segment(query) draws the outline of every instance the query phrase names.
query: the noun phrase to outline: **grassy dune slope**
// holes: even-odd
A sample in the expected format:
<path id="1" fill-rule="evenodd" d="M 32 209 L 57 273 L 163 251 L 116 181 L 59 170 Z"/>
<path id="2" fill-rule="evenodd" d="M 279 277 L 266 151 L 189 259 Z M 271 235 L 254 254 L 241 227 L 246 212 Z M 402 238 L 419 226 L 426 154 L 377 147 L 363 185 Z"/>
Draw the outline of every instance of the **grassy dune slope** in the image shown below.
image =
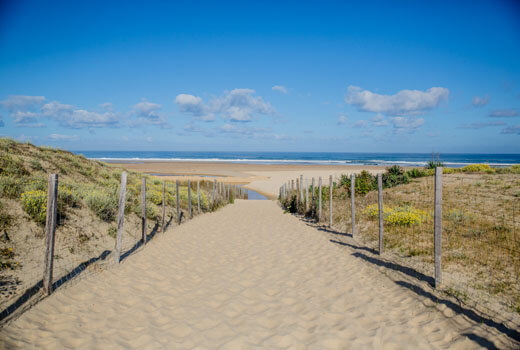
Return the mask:
<path id="1" fill-rule="evenodd" d="M 59 279 L 91 259 L 103 257 L 114 247 L 120 178 L 122 169 L 78 156 L 66 151 L 16 142 L 9 139 L 0 139 L 0 311 L 10 304 L 15 298 L 42 279 L 44 244 L 44 235 L 48 173 L 59 173 L 58 224 L 56 235 L 56 245 L 55 278 Z M 158 225 L 161 220 L 162 180 L 131 171 L 128 176 L 125 224 L 123 238 L 123 252 L 132 248 L 141 236 L 140 203 L 142 178 L 147 176 L 147 230 L 149 234 L 158 231 Z M 176 184 L 167 182 L 166 209 L 166 222 L 176 215 Z M 224 203 L 209 203 L 205 184 L 201 184 L 201 212 L 213 210 Z M 181 208 L 186 218 L 188 202 L 188 188 L 184 183 L 179 190 Z M 192 192 L 192 203 L 197 215 L 196 184 Z M 175 224 L 175 220 L 171 220 L 170 224 Z"/>

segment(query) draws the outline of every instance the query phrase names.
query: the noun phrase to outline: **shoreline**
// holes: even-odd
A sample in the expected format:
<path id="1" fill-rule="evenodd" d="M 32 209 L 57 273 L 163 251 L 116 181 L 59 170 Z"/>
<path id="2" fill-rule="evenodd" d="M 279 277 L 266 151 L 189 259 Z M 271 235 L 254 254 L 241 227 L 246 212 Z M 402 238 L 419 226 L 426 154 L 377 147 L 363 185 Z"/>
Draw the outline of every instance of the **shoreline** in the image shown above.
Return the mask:
<path id="1" fill-rule="evenodd" d="M 336 165 L 298 164 L 249 164 L 230 162 L 221 162 L 157 161 L 140 161 L 139 163 L 131 162 L 110 162 L 109 165 L 123 168 L 127 170 L 142 172 L 166 180 L 177 180 L 206 181 L 216 179 L 220 182 L 242 185 L 246 188 L 253 190 L 271 199 L 277 198 L 279 187 L 284 183 L 303 175 L 307 181 L 314 177 L 317 181 L 320 176 L 326 184 L 330 175 L 336 178 L 343 174 L 359 173 L 364 169 L 374 174 L 385 171 L 386 166 L 364 165 Z"/>

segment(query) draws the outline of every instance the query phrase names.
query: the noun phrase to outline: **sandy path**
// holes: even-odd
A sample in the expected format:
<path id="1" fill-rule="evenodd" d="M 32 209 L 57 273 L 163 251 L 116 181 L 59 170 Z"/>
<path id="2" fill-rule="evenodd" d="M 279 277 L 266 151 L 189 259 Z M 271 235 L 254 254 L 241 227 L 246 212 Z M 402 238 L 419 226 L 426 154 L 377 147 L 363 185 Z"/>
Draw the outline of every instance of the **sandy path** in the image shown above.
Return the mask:
<path id="1" fill-rule="evenodd" d="M 120 265 L 97 275 L 90 276 L 67 288 L 63 288 L 24 314 L 1 332 L 0 347 L 102 349 L 251 349 L 360 349 L 364 348 L 411 349 L 445 348 L 460 349 L 475 348 L 478 344 L 459 334 L 474 330 L 475 325 L 461 323 L 430 306 L 409 290 L 401 287 L 368 264 L 351 256 L 346 248 L 330 243 L 328 234 L 310 227 L 293 216 L 283 213 L 275 203 L 270 201 L 238 201 L 218 212 L 201 216 L 156 238 L 143 250 L 131 256 Z"/>

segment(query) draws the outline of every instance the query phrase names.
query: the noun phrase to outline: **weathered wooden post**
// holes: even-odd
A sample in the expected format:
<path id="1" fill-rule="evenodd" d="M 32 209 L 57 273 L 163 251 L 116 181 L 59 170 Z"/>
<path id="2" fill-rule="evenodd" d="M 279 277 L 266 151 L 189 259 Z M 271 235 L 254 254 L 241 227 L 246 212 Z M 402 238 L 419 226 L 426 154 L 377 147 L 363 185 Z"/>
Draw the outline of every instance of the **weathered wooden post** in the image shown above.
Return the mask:
<path id="1" fill-rule="evenodd" d="M 435 288 L 439 288 L 442 283 L 442 215 L 442 189 L 443 185 L 442 181 L 443 169 L 442 167 L 435 167 L 435 199 L 434 206 L 435 204 L 434 213 L 434 244 L 435 266 Z"/>
<path id="2" fill-rule="evenodd" d="M 319 177 L 319 197 L 319 207 L 318 218 L 318 222 L 321 221 L 322 215 L 322 179 L 323 178 Z"/>
<path id="3" fill-rule="evenodd" d="M 201 211 L 200 202 L 200 182 L 201 181 L 197 180 L 197 197 L 198 213 L 202 212 Z"/>
<path id="4" fill-rule="evenodd" d="M 295 191 L 297 207 L 297 211 L 299 212 L 300 202 L 300 195 L 299 197 L 300 187 L 299 180 L 300 179 L 296 178 L 296 187 Z"/>
<path id="5" fill-rule="evenodd" d="M 121 177 L 121 181 L 118 206 L 119 204 L 118 213 L 118 221 L 116 241 L 115 252 L 114 257 L 115 255 L 115 262 L 118 263 L 120 262 L 120 258 L 122 246 L 122 237 L 124 221 L 124 217 L 126 198 L 127 172 L 122 172 Z"/>
<path id="6" fill-rule="evenodd" d="M 354 238 L 355 234 L 355 174 L 351 174 L 351 210 L 352 230 L 352 238 Z"/>
<path id="7" fill-rule="evenodd" d="M 146 215 L 146 178 L 144 177 L 143 176 L 142 181 L 141 199 L 142 217 L 142 237 L 141 239 L 143 243 L 146 243 Z"/>
<path id="8" fill-rule="evenodd" d="M 162 217 L 161 228 L 161 232 L 164 232 L 164 218 L 166 214 L 166 184 L 163 180 L 163 193 L 162 210 Z"/>
<path id="9" fill-rule="evenodd" d="M 309 205 L 309 191 L 308 182 L 308 178 L 306 178 L 305 181 L 305 212 L 307 212 Z"/>
<path id="10" fill-rule="evenodd" d="M 177 217 L 177 221 L 179 225 L 181 222 L 180 204 L 179 193 L 179 180 L 176 180 L 176 201 Z"/>
<path id="11" fill-rule="evenodd" d="M 380 256 L 383 252 L 384 246 L 384 219 L 383 200 L 382 179 L 382 175 L 380 172 L 377 177 L 378 183 L 378 201 L 379 223 L 379 254 Z"/>
<path id="12" fill-rule="evenodd" d="M 188 178 L 188 209 L 189 217 L 191 220 L 192 216 L 192 210 L 191 193 L 191 182 Z"/>
<path id="13" fill-rule="evenodd" d="M 300 205 L 303 205 L 304 201 L 303 193 L 303 175 L 300 175 L 299 183 L 300 183 L 299 195 L 300 199 Z"/>
<path id="14" fill-rule="evenodd" d="M 312 205 L 314 211 L 315 206 L 316 208 L 315 197 L 315 180 L 313 176 L 312 181 L 311 189 L 312 191 L 312 196 L 311 194 L 312 201 L 311 205 Z"/>
<path id="15" fill-rule="evenodd" d="M 333 178 L 331 174 L 329 177 L 329 227 L 332 228 L 333 222 Z"/>
<path id="16" fill-rule="evenodd" d="M 214 179 L 213 186 L 213 203 L 215 203 L 216 199 L 216 193 L 217 181 L 218 180 Z"/>
<path id="17" fill-rule="evenodd" d="M 48 183 L 47 214 L 46 212 L 46 225 L 45 229 L 46 235 L 46 251 L 44 261 L 43 290 L 45 294 L 50 295 L 53 290 L 52 282 L 53 278 L 53 265 L 54 255 L 55 235 L 57 220 L 57 208 L 58 186 L 58 174 L 49 174 Z"/>

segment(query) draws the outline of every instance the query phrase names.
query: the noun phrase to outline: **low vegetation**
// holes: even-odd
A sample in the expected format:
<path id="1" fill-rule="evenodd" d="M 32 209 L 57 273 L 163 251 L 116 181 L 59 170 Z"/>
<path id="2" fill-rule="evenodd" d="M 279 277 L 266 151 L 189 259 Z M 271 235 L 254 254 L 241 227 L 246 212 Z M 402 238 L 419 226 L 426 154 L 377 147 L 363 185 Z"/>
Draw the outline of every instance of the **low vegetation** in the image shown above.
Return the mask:
<path id="1" fill-rule="evenodd" d="M 37 147 L 28 143 L 20 143 L 10 139 L 0 138 L 0 291 L 0 308 L 13 297 L 41 279 L 44 246 L 44 230 L 47 206 L 48 174 L 58 173 L 58 227 L 56 233 L 56 247 L 55 276 L 59 277 L 72 271 L 85 262 L 113 249 L 117 222 L 119 189 L 122 169 L 61 150 L 47 147 Z M 140 239 L 141 225 L 141 179 L 146 176 L 146 201 L 147 233 L 156 232 L 162 220 L 163 182 L 159 179 L 135 172 L 128 172 L 128 177 L 125 210 L 125 228 L 122 249 L 130 249 Z M 176 184 L 166 181 L 166 221 L 175 224 L 177 216 L 176 205 Z M 223 201 L 210 201 L 206 188 L 206 183 L 201 184 L 201 212 L 213 211 L 223 205 Z M 188 188 L 185 182 L 179 187 L 180 209 L 186 219 L 188 204 Z M 197 209 L 196 184 L 192 184 L 192 206 Z M 194 216 L 199 213 L 194 209 Z"/>
<path id="2" fill-rule="evenodd" d="M 464 296 L 464 302 L 473 302 L 504 315 L 519 318 L 520 306 L 520 165 L 498 168 L 480 163 L 459 168 L 444 168 L 443 187 L 443 269 L 444 287 L 449 295 Z M 428 276 L 432 276 L 433 266 L 434 174 L 436 168 L 410 169 L 406 170 L 398 167 L 390 167 L 383 175 L 383 215 L 385 231 L 384 241 L 385 255 Z M 369 247 L 377 247 L 378 238 L 379 216 L 377 193 L 377 177 L 366 172 L 356 175 L 355 193 L 357 238 Z M 344 175 L 334 184 L 333 199 L 333 226 L 336 231 L 351 232 L 350 176 Z M 299 204 L 294 193 L 281 202 L 287 210 L 313 218 L 317 216 L 316 202 L 312 205 Z M 324 186 L 322 193 L 323 204 L 322 221 L 328 224 L 329 212 L 329 186 Z M 318 198 L 318 191 L 314 189 L 314 198 Z"/>

